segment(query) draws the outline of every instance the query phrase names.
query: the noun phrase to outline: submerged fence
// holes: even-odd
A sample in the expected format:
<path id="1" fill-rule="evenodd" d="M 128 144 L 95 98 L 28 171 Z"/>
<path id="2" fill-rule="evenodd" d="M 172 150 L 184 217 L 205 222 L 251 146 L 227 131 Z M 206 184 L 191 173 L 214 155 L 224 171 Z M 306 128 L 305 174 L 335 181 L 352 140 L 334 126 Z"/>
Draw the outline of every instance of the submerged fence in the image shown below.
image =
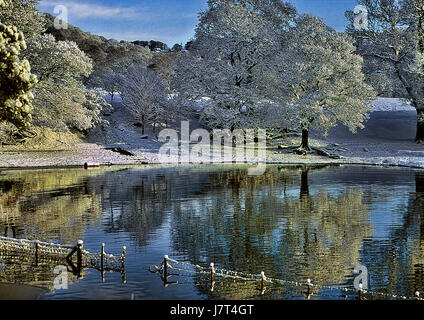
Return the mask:
<path id="1" fill-rule="evenodd" d="M 126 247 L 124 247 L 121 256 L 117 257 L 110 254 L 106 254 L 104 248 L 104 244 L 102 244 L 101 253 L 91 253 L 83 248 L 83 241 L 79 240 L 75 246 L 69 246 L 43 242 L 36 240 L 17 239 L 5 237 L 0 237 L 0 258 L 4 258 L 11 262 L 32 262 L 36 265 L 40 263 L 55 264 L 62 263 L 66 263 L 75 269 L 75 271 L 80 273 L 83 268 L 93 268 L 101 271 L 124 272 L 125 268 L 125 263 Z"/>
<path id="2" fill-rule="evenodd" d="M 160 266 L 155 265 L 149 267 L 149 271 L 153 273 L 159 274 L 165 286 L 172 284 L 183 284 L 182 282 L 176 281 L 169 281 L 170 277 L 174 276 L 183 277 L 191 277 L 197 275 L 203 276 L 210 282 L 211 288 L 213 292 L 215 285 L 217 279 L 231 279 L 234 281 L 258 282 L 257 290 L 263 295 L 268 285 L 275 285 L 288 286 L 297 288 L 309 299 L 314 295 L 334 297 L 334 295 L 329 295 L 322 292 L 324 291 L 337 291 L 341 292 L 345 295 L 349 294 L 355 296 L 360 300 L 384 299 L 391 300 L 424 300 L 421 292 L 416 291 L 414 296 L 409 296 L 397 295 L 363 289 L 361 283 L 357 289 L 350 286 L 334 285 L 320 285 L 314 284 L 310 278 L 305 281 L 293 281 L 267 277 L 264 272 L 257 274 L 253 274 L 228 270 L 221 268 L 216 268 L 215 264 L 211 262 L 210 267 L 204 267 L 186 262 L 182 262 L 172 259 L 165 255 L 163 260 Z"/>
<path id="3" fill-rule="evenodd" d="M 416 300 L 424 300 L 421 292 L 417 291 L 414 296 L 397 295 L 363 289 L 360 284 L 359 289 L 350 286 L 334 285 L 317 285 L 310 279 L 303 281 L 294 281 L 267 277 L 264 272 L 253 274 L 217 268 L 213 262 L 207 267 L 192 264 L 188 262 L 182 262 L 172 259 L 165 255 L 161 264 L 148 267 L 150 272 L 159 274 L 165 286 L 172 284 L 183 284 L 182 282 L 169 280 L 171 276 L 186 277 L 192 277 L 198 275 L 209 281 L 213 292 L 217 280 L 230 279 L 234 281 L 245 281 L 259 283 L 257 288 L 263 295 L 268 285 L 275 285 L 288 286 L 299 289 L 308 298 L 317 294 L 325 296 L 323 292 L 336 290 L 345 294 L 356 295 L 360 300 L 381 299 Z M 100 253 L 91 253 L 83 248 L 83 241 L 78 241 L 75 246 L 70 246 L 31 240 L 0 237 L 0 259 L 5 259 L 13 263 L 50 264 L 54 265 L 66 263 L 73 268 L 75 274 L 80 275 L 84 268 L 93 268 L 102 272 L 102 279 L 105 271 L 121 272 L 125 283 L 125 270 L 126 248 L 124 246 L 120 257 L 105 253 L 105 245 L 102 243 Z"/>

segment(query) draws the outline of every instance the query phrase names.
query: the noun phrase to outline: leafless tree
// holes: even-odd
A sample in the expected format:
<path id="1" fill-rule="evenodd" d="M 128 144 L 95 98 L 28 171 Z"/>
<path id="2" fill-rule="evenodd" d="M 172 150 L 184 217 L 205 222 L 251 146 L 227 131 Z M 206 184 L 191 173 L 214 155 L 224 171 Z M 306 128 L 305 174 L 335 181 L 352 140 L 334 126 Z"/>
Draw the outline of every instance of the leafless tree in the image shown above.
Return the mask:
<path id="1" fill-rule="evenodd" d="M 141 66 L 133 66 L 124 77 L 121 91 L 123 99 L 123 104 L 133 115 L 137 121 L 139 121 L 142 127 L 142 132 L 144 135 L 147 124 L 151 124 L 154 129 L 161 124 L 167 125 L 167 123 L 172 117 L 172 110 L 170 110 L 170 100 L 168 99 L 169 93 L 168 87 L 162 79 L 152 71 L 145 67 Z"/>

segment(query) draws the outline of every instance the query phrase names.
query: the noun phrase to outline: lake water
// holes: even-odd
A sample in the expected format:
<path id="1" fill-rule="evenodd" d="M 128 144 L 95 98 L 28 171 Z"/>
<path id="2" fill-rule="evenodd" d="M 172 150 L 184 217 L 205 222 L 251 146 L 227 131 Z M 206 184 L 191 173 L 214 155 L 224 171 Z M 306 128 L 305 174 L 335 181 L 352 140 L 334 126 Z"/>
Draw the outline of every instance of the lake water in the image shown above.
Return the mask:
<path id="1" fill-rule="evenodd" d="M 179 283 L 165 286 L 159 274 L 150 273 L 149 266 L 160 265 L 165 254 L 178 261 L 207 268 L 212 261 L 219 268 L 252 274 L 265 273 L 268 277 L 303 283 L 310 277 L 314 284 L 332 287 L 316 290 L 310 299 L 356 299 L 356 294 L 345 292 L 342 288 L 354 288 L 355 266 L 366 266 L 369 290 L 383 294 L 412 296 L 424 288 L 424 172 L 415 169 L 351 166 L 308 167 L 296 166 L 269 166 L 263 176 L 249 176 L 245 166 L 186 166 L 169 168 L 146 166 L 144 167 L 47 170 L 3 170 L 0 175 L 0 235 L 74 245 L 78 239 L 84 240 L 84 248 L 92 252 L 99 252 L 103 241 L 107 253 L 120 255 L 123 246 L 127 246 L 125 276 L 118 272 L 105 274 L 103 282 L 101 273 L 94 269 L 85 269 L 80 279 L 70 273 L 68 289 L 54 290 L 54 266 L 36 267 L 29 262 L 11 268 L 12 261 L 0 258 L 0 283 L 16 283 L 49 288 L 43 299 L 238 299 L 306 299 L 305 287 L 281 283 L 267 284 L 264 293 L 259 290 L 260 282 L 217 278 L 212 291 L 208 276 L 196 273 L 181 273 L 168 279 Z"/>

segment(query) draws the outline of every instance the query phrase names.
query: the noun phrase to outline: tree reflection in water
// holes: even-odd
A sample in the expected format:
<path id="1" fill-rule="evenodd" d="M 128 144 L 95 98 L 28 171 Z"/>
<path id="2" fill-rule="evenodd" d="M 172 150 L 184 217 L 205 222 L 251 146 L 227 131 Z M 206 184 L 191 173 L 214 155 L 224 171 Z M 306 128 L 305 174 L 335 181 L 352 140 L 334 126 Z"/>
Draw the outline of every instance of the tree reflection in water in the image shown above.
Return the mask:
<path id="1" fill-rule="evenodd" d="M 342 283 L 351 276 L 353 267 L 359 264 L 362 242 L 372 235 L 372 225 L 369 221 L 368 208 L 363 202 L 363 192 L 355 189 L 340 190 L 337 194 L 333 194 L 324 188 L 312 194 L 309 190 L 308 175 L 318 169 L 290 167 L 286 168 L 270 167 L 263 177 L 249 177 L 246 171 L 239 170 L 210 177 L 216 187 L 203 197 L 181 204 L 173 217 L 173 243 L 180 248 L 190 248 L 187 253 L 192 263 L 201 264 L 210 261 L 221 264 L 227 269 L 257 274 L 263 271 L 270 276 L 293 281 L 305 281 L 310 277 L 317 285 Z M 222 288 L 211 293 L 204 287 L 200 289 L 214 298 L 225 299 L 240 299 L 259 295 L 255 283 L 237 283 L 226 281 L 228 288 Z"/>
<path id="2" fill-rule="evenodd" d="M 45 241 L 60 240 L 62 244 L 75 244 L 75 239 L 81 239 L 87 223 L 99 219 L 100 209 L 100 196 L 92 191 L 86 179 L 89 173 L 85 171 L 76 169 L 74 170 L 41 170 L 4 173 L 0 180 L 0 225 L 6 235 L 20 238 L 35 239 Z"/>
<path id="3" fill-rule="evenodd" d="M 125 245 L 140 248 L 158 244 L 161 248 L 146 252 L 144 258 L 156 255 L 160 252 L 207 267 L 211 261 L 230 270 L 258 274 L 263 270 L 268 277 L 304 282 L 310 277 L 316 285 L 340 284 L 352 281 L 352 269 L 360 263 L 368 268 L 372 290 L 411 295 L 417 290 L 423 290 L 424 249 L 424 174 L 391 169 L 381 169 L 290 166 L 269 166 L 263 176 L 248 176 L 248 166 L 202 166 L 175 168 L 107 168 L 88 170 L 71 169 L 65 170 L 3 171 L 0 177 L 0 236 L 5 232 L 10 236 L 71 244 L 87 235 L 87 230 L 95 230 L 95 235 L 89 235 L 97 245 L 106 239 L 117 239 L 125 232 Z M 221 280 L 216 282 L 215 290 L 211 292 L 209 283 L 195 276 L 197 294 L 215 299 L 245 299 L 261 297 L 258 290 L 259 283 Z M 24 265 L 0 275 L 0 281 L 27 283 L 51 283 L 51 271 Z M 297 295 L 292 288 L 280 287 L 276 290 L 267 290 L 263 298 L 289 298 Z M 386 211 L 389 220 L 399 212 L 400 221 L 383 221 L 385 217 L 372 218 L 376 207 Z M 373 235 L 376 228 L 372 223 L 387 224 L 388 232 L 381 236 Z M 136 266 L 131 266 L 139 273 L 126 276 L 138 279 L 143 260 L 135 256 Z M 416 191 L 410 189 L 411 175 L 415 180 Z M 395 191 L 400 185 L 402 194 L 398 196 Z M 111 243 L 107 248 L 115 252 Z M 116 248 L 123 245 L 117 241 Z"/>
<path id="4" fill-rule="evenodd" d="M 47 241 L 60 240 L 64 244 L 75 244 L 75 240 L 82 238 L 86 222 L 93 219 L 98 219 L 100 210 L 100 196 L 91 193 L 86 182 L 82 181 L 88 173 L 81 170 L 36 170 L 34 171 L 22 171 L 4 172 L 0 178 L 0 219 L 1 235 L 5 236 Z M 52 272 L 52 265 L 47 263 L 36 263 L 34 257 L 0 257 L 0 283 L 15 283 L 31 285 L 53 289 L 53 281 L 57 275 Z M 70 267 L 68 273 L 69 285 L 77 280 L 77 276 L 72 274 Z"/>

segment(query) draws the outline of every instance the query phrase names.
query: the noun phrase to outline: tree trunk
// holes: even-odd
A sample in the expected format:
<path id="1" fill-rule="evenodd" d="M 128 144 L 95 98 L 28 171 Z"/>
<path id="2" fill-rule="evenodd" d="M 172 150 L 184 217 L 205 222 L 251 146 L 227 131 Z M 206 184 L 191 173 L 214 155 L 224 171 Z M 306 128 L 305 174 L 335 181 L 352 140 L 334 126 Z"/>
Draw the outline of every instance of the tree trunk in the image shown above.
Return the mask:
<path id="1" fill-rule="evenodd" d="M 144 136 L 145 132 L 145 117 L 143 114 L 142 119 L 142 133 Z"/>
<path id="2" fill-rule="evenodd" d="M 421 109 L 422 107 L 415 95 L 412 87 L 401 73 L 400 60 L 394 64 L 396 74 L 406 90 L 411 100 L 413 106 L 416 108 L 418 117 L 417 118 L 417 132 L 415 141 L 419 143 L 424 141 L 424 130 L 422 121 L 424 120 L 424 109 Z M 421 120 L 421 125 L 420 122 L 420 118 Z M 424 88 L 423 86 L 423 90 L 424 92 Z"/>
<path id="3" fill-rule="evenodd" d="M 309 130 L 305 129 L 303 129 L 302 132 L 302 143 L 300 148 L 305 150 L 308 151 L 310 150 L 309 145 Z"/>
<path id="4" fill-rule="evenodd" d="M 418 32 L 418 51 L 421 56 L 424 55 L 424 29 L 423 25 L 424 21 L 424 9 L 422 5 L 422 1 L 416 0 L 414 2 L 416 11 L 418 14 L 417 28 Z M 422 107 L 422 103 L 420 98 L 420 106 L 417 110 L 417 127 L 416 142 L 420 143 L 424 143 L 424 110 Z M 420 60 L 420 67 L 421 89 L 421 94 L 424 93 L 424 73 L 423 75 L 424 67 L 424 63 Z"/>
<path id="5" fill-rule="evenodd" d="M 420 109 L 422 110 L 417 110 L 417 132 L 415 141 L 419 143 L 424 143 L 424 109 Z"/>

